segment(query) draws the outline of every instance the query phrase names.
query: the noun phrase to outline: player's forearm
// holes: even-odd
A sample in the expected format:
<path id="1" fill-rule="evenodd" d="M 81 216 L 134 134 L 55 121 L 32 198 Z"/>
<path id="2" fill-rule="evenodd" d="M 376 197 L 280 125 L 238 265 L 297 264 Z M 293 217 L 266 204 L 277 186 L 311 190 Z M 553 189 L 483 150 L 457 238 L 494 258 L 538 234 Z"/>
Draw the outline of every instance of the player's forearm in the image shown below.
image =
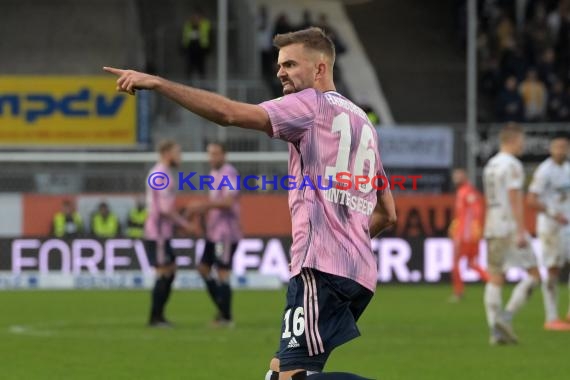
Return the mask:
<path id="1" fill-rule="evenodd" d="M 223 96 L 207 91 L 186 86 L 157 77 L 154 89 L 163 95 L 179 104 L 190 111 L 219 125 L 227 126 L 232 124 L 232 116 L 235 106 L 235 102 Z"/>
<path id="2" fill-rule="evenodd" d="M 538 194 L 533 193 L 529 193 L 527 200 L 528 205 L 537 211 L 541 213 L 543 213 L 547 216 L 551 218 L 555 218 L 557 214 L 556 210 L 550 209 L 543 203 L 539 200 Z"/>
<path id="3" fill-rule="evenodd" d="M 534 209 L 539 212 L 546 212 L 547 210 L 546 206 L 541 202 L 540 201 L 538 195 L 534 193 L 529 193 L 527 197 L 527 204 Z"/>
<path id="4" fill-rule="evenodd" d="M 207 211 L 211 209 L 230 209 L 233 205 L 234 201 L 232 197 L 228 197 L 221 200 L 209 201 L 205 204 L 205 211 Z"/>
<path id="5" fill-rule="evenodd" d="M 374 238 L 383 232 L 396 224 L 396 220 L 395 215 L 392 219 L 386 215 L 381 213 L 373 212 L 371 222 L 369 226 L 369 232 L 370 238 Z"/>
<path id="6" fill-rule="evenodd" d="M 390 191 L 386 191 L 378 195 L 378 199 L 376 207 L 373 212 L 369 224 L 369 234 L 372 239 L 387 229 L 395 225 L 397 221 L 394 199 Z"/>
<path id="7" fill-rule="evenodd" d="M 187 220 L 180 215 L 176 213 L 172 213 L 170 217 L 172 221 L 173 222 L 177 225 L 183 228 L 189 228 L 190 224 Z"/>
<path id="8" fill-rule="evenodd" d="M 175 211 L 173 211 L 167 206 L 163 206 L 160 210 L 160 216 L 169 220 L 177 225 L 182 227 L 186 227 L 189 223 L 184 218 Z"/>

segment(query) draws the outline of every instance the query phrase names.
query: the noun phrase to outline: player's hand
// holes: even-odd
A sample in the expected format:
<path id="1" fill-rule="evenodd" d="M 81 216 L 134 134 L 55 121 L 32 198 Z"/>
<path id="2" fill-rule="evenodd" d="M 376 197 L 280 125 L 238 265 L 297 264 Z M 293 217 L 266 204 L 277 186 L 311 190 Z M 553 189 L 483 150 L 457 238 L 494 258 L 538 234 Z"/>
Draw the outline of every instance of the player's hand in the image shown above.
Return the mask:
<path id="1" fill-rule="evenodd" d="M 516 244 L 518 248 L 524 248 L 528 245 L 528 241 L 526 231 L 520 231 L 517 233 L 516 240 Z"/>
<path id="2" fill-rule="evenodd" d="M 457 225 L 457 221 L 455 218 L 451 223 L 449 227 L 447 233 L 448 231 L 448 237 L 452 239 L 453 239 L 456 233 Z"/>
<path id="3" fill-rule="evenodd" d="M 478 241 L 481 240 L 483 233 L 482 228 L 479 224 L 475 223 L 472 226 L 472 238 L 474 241 Z"/>
<path id="4" fill-rule="evenodd" d="M 197 226 L 193 223 L 188 224 L 190 225 L 185 226 L 185 227 L 183 230 L 186 235 L 194 236 L 198 236 L 199 232 Z"/>
<path id="5" fill-rule="evenodd" d="M 553 219 L 559 223 L 559 224 L 564 225 L 568 225 L 569 221 L 568 220 L 563 214 L 559 213 L 555 214 L 557 215 L 554 215 Z"/>
<path id="6" fill-rule="evenodd" d="M 198 214 L 203 214 L 206 210 L 206 204 L 203 202 L 191 202 L 186 206 L 186 210 L 190 216 Z"/>
<path id="7" fill-rule="evenodd" d="M 131 95 L 134 95 L 135 91 L 141 89 L 154 89 L 157 85 L 159 81 L 158 77 L 151 75 L 131 70 L 126 70 L 109 67 L 103 67 L 103 70 L 119 77 L 117 80 L 117 91 L 121 92 L 125 92 Z"/>

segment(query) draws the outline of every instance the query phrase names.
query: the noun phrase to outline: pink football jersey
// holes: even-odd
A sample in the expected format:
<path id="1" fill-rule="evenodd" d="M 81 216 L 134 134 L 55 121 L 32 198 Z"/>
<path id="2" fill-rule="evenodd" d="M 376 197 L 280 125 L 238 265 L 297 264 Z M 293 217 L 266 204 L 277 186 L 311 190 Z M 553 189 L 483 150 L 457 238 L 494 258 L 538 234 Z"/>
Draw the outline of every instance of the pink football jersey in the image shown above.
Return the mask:
<path id="1" fill-rule="evenodd" d="M 289 142 L 289 175 L 295 176 L 296 190 L 289 190 L 289 203 L 292 219 L 291 275 L 295 276 L 305 267 L 340 276 L 354 280 L 372 291 L 376 288 L 378 274 L 377 263 L 371 247 L 371 239 L 369 235 L 369 220 L 377 202 L 377 190 L 370 184 L 341 189 L 328 181 L 336 179 L 341 172 L 352 177 L 385 175 L 379 154 L 377 133 L 363 110 L 335 91 L 321 92 L 314 89 L 307 89 L 260 104 L 270 117 L 274 137 Z"/>
<path id="2" fill-rule="evenodd" d="M 178 224 L 182 226 L 187 226 L 189 222 L 178 216 L 173 219 L 172 216 L 167 216 L 175 211 L 176 189 L 176 185 L 170 168 L 160 163 L 156 163 L 149 172 L 149 176 L 158 172 L 166 174 L 170 180 L 168 187 L 162 190 L 157 190 L 150 187 L 147 182 L 146 195 L 146 203 L 148 211 L 148 216 L 145 222 L 145 239 L 152 240 L 163 240 L 172 238 L 174 229 L 174 224 Z"/>
<path id="3" fill-rule="evenodd" d="M 242 236 L 240 222 L 240 217 L 238 173 L 236 169 L 229 163 L 225 163 L 221 168 L 211 170 L 210 174 L 214 179 L 212 186 L 214 190 L 209 190 L 209 196 L 210 200 L 219 200 L 228 196 L 232 197 L 233 202 L 231 208 L 227 209 L 212 209 L 208 211 L 206 221 L 206 232 L 208 240 L 215 242 L 219 242 L 234 243 L 239 242 Z"/>

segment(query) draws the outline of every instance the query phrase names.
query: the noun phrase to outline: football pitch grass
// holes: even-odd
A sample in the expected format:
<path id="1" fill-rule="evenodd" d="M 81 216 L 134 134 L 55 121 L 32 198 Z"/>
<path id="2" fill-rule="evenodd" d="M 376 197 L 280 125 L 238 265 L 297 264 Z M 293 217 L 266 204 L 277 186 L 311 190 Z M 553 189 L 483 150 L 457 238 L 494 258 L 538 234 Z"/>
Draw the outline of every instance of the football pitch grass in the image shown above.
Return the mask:
<path id="1" fill-rule="evenodd" d="M 262 380 L 278 341 L 285 291 L 238 291 L 234 293 L 236 327 L 230 330 L 209 328 L 209 321 L 214 313 L 206 293 L 201 291 L 174 291 L 168 310 L 169 318 L 176 323 L 176 328 L 158 330 L 145 327 L 149 296 L 147 291 L 0 291 L 0 379 L 167 379 L 215 380 L 219 379 Z M 521 340 L 518 346 L 490 347 L 482 303 L 483 286 L 469 286 L 463 303 L 449 305 L 446 301 L 450 291 L 448 286 L 381 286 L 359 324 L 363 336 L 335 350 L 329 360 L 326 371 L 350 371 L 379 380 L 506 379 L 510 380 L 567 379 L 570 373 L 570 333 L 546 332 L 542 329 L 543 313 L 541 293 L 537 292 L 515 320 L 515 326 Z M 560 297 L 565 310 L 567 303 L 567 290 L 563 288 Z"/>

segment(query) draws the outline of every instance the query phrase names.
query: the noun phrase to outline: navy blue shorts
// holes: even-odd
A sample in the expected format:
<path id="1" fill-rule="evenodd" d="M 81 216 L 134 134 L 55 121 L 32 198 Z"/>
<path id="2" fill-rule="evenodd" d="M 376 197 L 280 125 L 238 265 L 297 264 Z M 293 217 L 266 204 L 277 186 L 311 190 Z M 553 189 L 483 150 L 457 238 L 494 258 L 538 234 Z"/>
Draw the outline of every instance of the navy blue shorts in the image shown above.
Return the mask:
<path id="1" fill-rule="evenodd" d="M 144 243 L 147 256 L 150 265 L 154 267 L 166 266 L 175 263 L 175 256 L 169 240 L 165 240 L 162 244 L 158 244 L 158 242 L 153 240 L 145 240 Z"/>
<path id="2" fill-rule="evenodd" d="M 286 371 L 300 369 L 311 371 L 321 372 L 329 356 L 333 349 L 361 335 L 356 323 L 373 297 L 373 292 L 354 281 L 349 279 L 308 268 L 304 268 L 301 273 L 290 280 L 287 293 L 287 303 L 282 324 L 280 346 L 277 356 L 280 361 L 280 371 Z"/>
<path id="3" fill-rule="evenodd" d="M 232 243 L 214 242 L 206 240 L 203 256 L 202 257 L 200 263 L 211 267 L 215 265 L 217 268 L 221 269 L 232 270 L 233 258 L 238 245 L 238 243 Z"/>

